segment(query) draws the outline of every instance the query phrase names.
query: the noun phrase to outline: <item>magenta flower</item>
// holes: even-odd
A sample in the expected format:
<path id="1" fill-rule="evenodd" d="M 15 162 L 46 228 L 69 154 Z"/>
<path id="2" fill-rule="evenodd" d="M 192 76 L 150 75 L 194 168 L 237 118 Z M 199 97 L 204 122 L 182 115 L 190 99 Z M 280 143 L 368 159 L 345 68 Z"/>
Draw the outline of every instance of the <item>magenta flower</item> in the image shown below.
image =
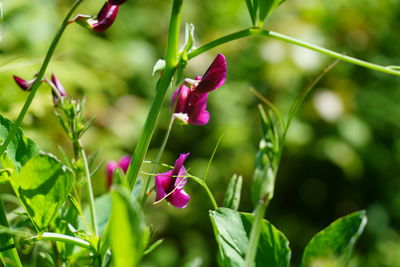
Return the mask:
<path id="1" fill-rule="evenodd" d="M 52 91 L 53 101 L 55 105 L 57 105 L 60 99 L 59 98 L 60 96 L 62 100 L 66 95 L 66 93 L 65 89 L 61 83 L 56 77 L 53 72 L 50 82 L 47 79 L 47 83 L 52 87 Z"/>
<path id="2" fill-rule="evenodd" d="M 106 168 L 107 175 L 106 186 L 108 190 L 111 187 L 113 180 L 114 171 L 118 168 L 121 168 L 124 173 L 126 173 L 129 167 L 131 159 L 129 156 L 123 156 L 120 160 L 119 162 L 111 161 L 107 163 Z"/>
<path id="3" fill-rule="evenodd" d="M 203 76 L 197 76 L 195 80 L 186 79 L 183 85 L 176 90 L 173 95 L 171 107 L 172 109 L 176 101 L 174 116 L 187 124 L 204 125 L 208 123 L 210 116 L 208 111 L 206 110 L 207 104 L 208 93 L 218 88 L 223 85 L 226 79 L 226 62 L 225 57 L 219 53 Z"/>
<path id="4" fill-rule="evenodd" d="M 124 4 L 127 0 L 108 0 L 108 3 L 112 5 L 120 5 Z"/>
<path id="5" fill-rule="evenodd" d="M 31 80 L 27 81 L 17 76 L 13 75 L 13 78 L 14 80 L 21 89 L 25 91 L 30 91 L 32 85 L 36 79 L 37 78 L 35 78 Z"/>
<path id="6" fill-rule="evenodd" d="M 80 14 L 70 21 L 68 22 L 70 23 L 75 22 L 75 21 L 86 28 L 87 28 L 96 32 L 102 32 L 106 30 L 112 25 L 116 18 L 119 10 L 119 5 L 114 5 L 106 2 L 96 17 L 86 15 L 82 15 Z"/>
<path id="7" fill-rule="evenodd" d="M 156 203 L 164 199 L 177 208 L 185 208 L 189 201 L 190 197 L 183 189 L 188 179 L 183 177 L 186 175 L 186 170 L 183 164 L 190 153 L 185 154 L 180 154 L 179 158 L 175 162 L 173 169 L 165 173 L 157 174 L 155 179 L 156 199 Z"/>

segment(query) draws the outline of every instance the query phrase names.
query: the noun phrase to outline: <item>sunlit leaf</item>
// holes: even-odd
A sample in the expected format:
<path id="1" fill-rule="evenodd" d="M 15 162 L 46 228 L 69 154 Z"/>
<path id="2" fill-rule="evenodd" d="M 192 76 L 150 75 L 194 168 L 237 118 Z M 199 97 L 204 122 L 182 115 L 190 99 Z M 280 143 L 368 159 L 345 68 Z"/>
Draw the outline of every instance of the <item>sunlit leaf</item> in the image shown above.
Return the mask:
<path id="1" fill-rule="evenodd" d="M 13 169 L 19 171 L 24 164 L 31 158 L 36 155 L 40 152 L 40 148 L 31 140 L 29 138 L 25 137 L 22 130 L 18 129 L 16 133 L 12 138 L 9 144 L 5 154 L 0 159 L 4 167 L 12 168 Z M 9 132 L 14 125 L 12 121 L 0 115 L 0 142 L 4 141 L 8 135 Z"/>
<path id="2" fill-rule="evenodd" d="M 139 261 L 143 254 L 148 238 L 148 231 L 144 222 L 144 216 L 138 204 L 130 201 L 129 193 L 122 188 L 116 187 L 112 194 L 111 228 L 111 239 L 112 261 L 112 266 L 119 267 L 126 267 L 137 266 Z"/>
<path id="3" fill-rule="evenodd" d="M 333 267 L 346 266 L 355 243 L 363 231 L 367 222 L 367 219 L 365 211 L 359 211 L 338 219 L 313 237 L 306 247 L 302 259 L 301 267 L 328 266 Z"/>
<path id="4" fill-rule="evenodd" d="M 251 227 L 254 220 L 254 214 L 242 213 L 226 208 L 219 208 L 215 211 L 211 211 L 210 216 L 213 226 L 216 239 L 219 245 L 219 262 L 221 266 L 232 267 L 240 267 L 244 266 L 244 261 L 248 246 Z M 260 238 L 254 266 L 259 267 L 285 267 L 289 266 L 291 254 L 288 241 L 285 236 L 270 223 L 266 220 L 262 221 Z"/>
<path id="5" fill-rule="evenodd" d="M 270 13 L 277 7 L 285 1 L 286 0 L 258 0 L 260 1 L 259 4 L 260 5 L 259 12 L 259 21 L 263 24 L 268 15 Z"/>
<path id="6" fill-rule="evenodd" d="M 19 174 L 14 175 L 10 181 L 15 192 L 38 231 L 44 231 L 47 226 L 55 217 L 71 190 L 74 180 L 74 176 L 72 171 L 58 161 L 55 157 L 45 154 L 40 154 L 31 159 L 24 165 Z"/>

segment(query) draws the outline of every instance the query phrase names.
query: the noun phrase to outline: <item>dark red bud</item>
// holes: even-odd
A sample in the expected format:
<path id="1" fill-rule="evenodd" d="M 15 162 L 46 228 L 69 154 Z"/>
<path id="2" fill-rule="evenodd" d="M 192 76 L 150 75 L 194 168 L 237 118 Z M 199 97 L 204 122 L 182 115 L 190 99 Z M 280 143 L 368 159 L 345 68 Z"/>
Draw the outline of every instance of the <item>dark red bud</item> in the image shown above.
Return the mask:
<path id="1" fill-rule="evenodd" d="M 13 78 L 17 84 L 22 90 L 26 91 L 30 91 L 30 89 L 35 80 L 36 79 L 34 79 L 27 81 L 17 76 L 13 75 Z"/>
<path id="2" fill-rule="evenodd" d="M 112 5 L 120 5 L 124 4 L 127 0 L 108 0 L 108 3 Z"/>
<path id="3" fill-rule="evenodd" d="M 100 11 L 97 16 L 97 20 L 93 23 L 91 23 L 91 25 L 94 31 L 99 32 L 105 31 L 107 29 L 112 25 L 117 15 L 119 10 L 119 6 L 117 5 L 112 5 L 106 2 Z"/>

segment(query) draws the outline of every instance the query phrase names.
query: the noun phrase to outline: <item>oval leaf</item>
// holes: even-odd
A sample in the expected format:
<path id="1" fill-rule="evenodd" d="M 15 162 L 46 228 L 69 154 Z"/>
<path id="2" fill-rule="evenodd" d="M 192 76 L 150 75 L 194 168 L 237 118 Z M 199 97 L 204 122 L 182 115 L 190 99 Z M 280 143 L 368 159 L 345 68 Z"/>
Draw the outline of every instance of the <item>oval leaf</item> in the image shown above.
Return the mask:
<path id="1" fill-rule="evenodd" d="M 10 181 L 13 188 L 17 196 L 20 200 L 32 221 L 39 232 L 44 231 L 47 226 L 54 218 L 70 192 L 73 184 L 74 178 L 73 172 L 54 157 L 46 154 L 40 154 L 29 160 L 22 168 L 19 174 L 14 175 Z"/>
<path id="2" fill-rule="evenodd" d="M 314 236 L 306 247 L 303 254 L 301 267 L 322 266 L 345 266 L 349 258 L 355 243 L 363 231 L 367 222 L 365 211 L 359 211 L 341 218 L 335 221 L 326 228 Z"/>
<path id="3" fill-rule="evenodd" d="M 226 208 L 219 208 L 215 211 L 211 211 L 210 216 L 213 226 L 216 239 L 219 245 L 219 262 L 221 266 L 231 267 L 235 266 L 239 267 L 244 266 L 244 260 L 248 246 L 251 227 L 254 220 L 254 214 L 242 213 Z M 288 241 L 285 236 L 270 223 L 266 220 L 262 220 L 262 224 L 260 238 L 254 266 L 259 267 L 285 267 L 289 266 L 291 254 Z"/>

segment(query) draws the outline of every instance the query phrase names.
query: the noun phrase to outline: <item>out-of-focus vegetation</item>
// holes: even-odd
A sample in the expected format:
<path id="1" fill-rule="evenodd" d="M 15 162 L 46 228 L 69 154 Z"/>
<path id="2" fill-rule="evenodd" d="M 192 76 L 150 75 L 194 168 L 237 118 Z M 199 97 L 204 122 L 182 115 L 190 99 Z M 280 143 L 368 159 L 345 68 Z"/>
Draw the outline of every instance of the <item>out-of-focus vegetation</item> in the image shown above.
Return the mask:
<path id="1" fill-rule="evenodd" d="M 275 194 L 266 217 L 289 238 L 296 266 L 300 261 L 301 252 L 310 238 L 336 218 L 360 209 L 366 209 L 369 220 L 366 230 L 357 246 L 353 266 L 400 266 L 400 78 L 340 62 L 317 86 L 306 101 L 291 127 L 284 156 L 278 176 Z M 171 5 L 170 1 L 154 0 L 130 0 L 122 8 L 115 24 L 104 34 L 94 34 L 74 24 L 69 26 L 49 67 L 48 77 L 54 71 L 72 97 L 86 95 L 87 117 L 98 117 L 83 143 L 94 153 L 98 152 L 98 163 L 114 160 L 133 151 L 154 93 L 156 78 L 151 76 L 153 64 L 164 55 L 167 22 Z M 225 54 L 228 64 L 227 83 L 209 97 L 210 124 L 203 126 L 178 126 L 173 129 L 162 161 L 171 164 L 179 153 L 192 152 L 187 164 L 194 175 L 202 176 L 218 139 L 224 135 L 210 170 L 208 184 L 221 204 L 230 177 L 235 173 L 243 176 L 244 182 L 241 209 L 251 211 L 250 183 L 261 130 L 258 120 L 257 99 L 248 89 L 254 88 L 273 101 L 285 113 L 298 91 L 305 87 L 332 59 L 279 41 L 263 38 L 247 38 L 215 49 L 189 62 L 185 76 L 192 77 L 202 74 L 217 52 Z M 287 0 L 270 18 L 267 28 L 370 61 L 388 65 L 400 64 L 400 2 L 396 0 L 307 0 Z M 16 118 L 27 95 L 13 83 L 12 73 L 30 80 L 38 69 L 50 42 L 72 0 L 2 0 L 4 15 L 0 30 L 0 112 L 12 119 Z M 163 203 L 154 206 L 149 202 L 148 217 L 159 237 L 165 238 L 165 242 L 144 260 L 142 266 L 216 266 L 216 247 L 208 215 L 209 203 L 204 193 L 196 184 L 189 182 L 185 189 L 192 195 L 187 209 L 178 210 Z M 185 0 L 182 22 L 193 23 L 196 28 L 197 46 L 229 33 L 252 25 L 243 0 Z M 69 144 L 53 113 L 50 88 L 43 84 L 23 125 L 25 132 L 45 150 L 59 154 L 59 145 L 70 152 Z M 150 160 L 154 158 L 168 125 L 170 113 L 167 99 L 148 156 Z M 79 9 L 79 13 L 96 14 L 101 0 L 87 0 Z M 94 179 L 96 196 L 105 192 L 105 174 L 101 170 Z"/>

